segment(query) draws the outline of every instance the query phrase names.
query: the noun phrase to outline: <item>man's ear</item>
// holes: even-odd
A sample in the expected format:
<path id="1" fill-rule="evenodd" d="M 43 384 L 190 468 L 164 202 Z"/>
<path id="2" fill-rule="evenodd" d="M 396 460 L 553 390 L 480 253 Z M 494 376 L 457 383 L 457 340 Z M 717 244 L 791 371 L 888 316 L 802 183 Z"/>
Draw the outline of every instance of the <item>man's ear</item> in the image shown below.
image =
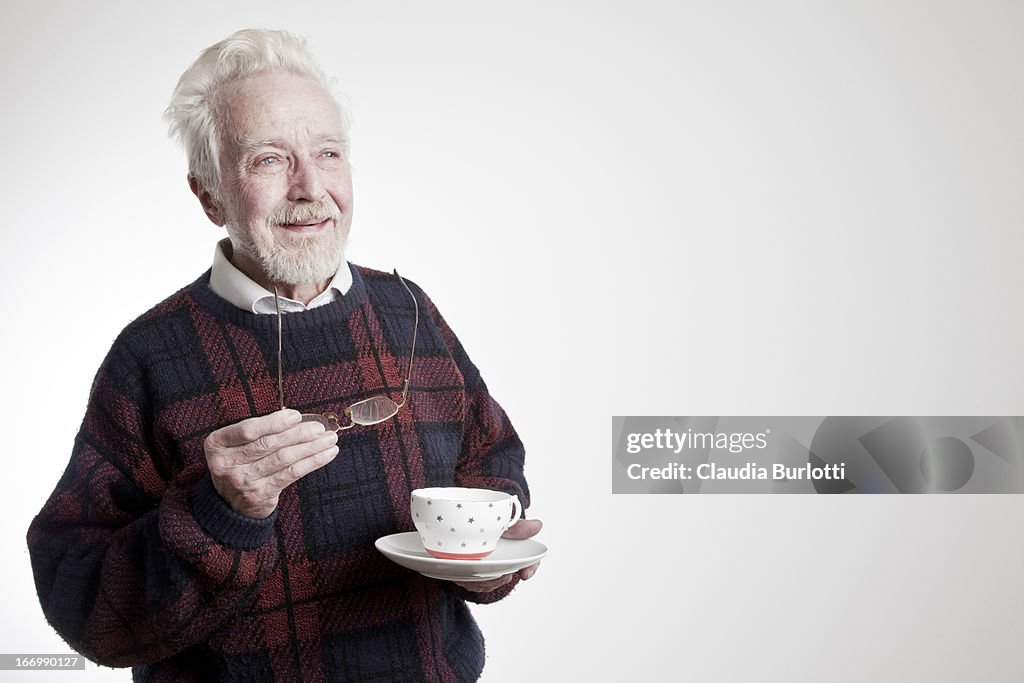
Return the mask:
<path id="1" fill-rule="evenodd" d="M 201 183 L 194 175 L 188 174 L 188 183 L 191 190 L 199 200 L 204 211 L 209 219 L 217 226 L 223 226 L 225 223 L 222 210 L 212 194 Z"/>

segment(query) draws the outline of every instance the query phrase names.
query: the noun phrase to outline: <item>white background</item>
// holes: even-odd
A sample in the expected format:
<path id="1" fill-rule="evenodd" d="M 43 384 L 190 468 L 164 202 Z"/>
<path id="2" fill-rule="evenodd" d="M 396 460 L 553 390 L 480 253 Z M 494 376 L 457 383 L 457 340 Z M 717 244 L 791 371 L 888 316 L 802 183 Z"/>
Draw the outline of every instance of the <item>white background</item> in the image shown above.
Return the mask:
<path id="1" fill-rule="evenodd" d="M 1020 636 L 1024 627 L 1024 500 L 1020 497 L 611 496 L 611 415 L 1024 414 L 1022 219 L 1024 215 L 1024 5 L 1014 2 L 340 2 L 149 3 L 5 2 L 0 37 L 2 224 L 3 414 L 6 446 L 2 525 L 4 602 L 0 651 L 47 653 L 68 649 L 45 623 L 35 597 L 23 534 L 64 469 L 97 366 L 121 327 L 207 268 L 219 236 L 186 188 L 184 155 L 167 139 L 160 116 L 178 76 L 203 48 L 243 26 L 283 27 L 308 37 L 353 110 L 356 207 L 350 258 L 369 267 L 401 269 L 430 293 L 459 335 L 526 442 L 535 516 L 552 551 L 535 578 L 498 605 L 475 609 L 489 643 L 484 680 L 907 681 L 1021 681 Z M 91 666 L 88 672 L 31 676 L 31 680 L 128 680 L 130 674 Z"/>

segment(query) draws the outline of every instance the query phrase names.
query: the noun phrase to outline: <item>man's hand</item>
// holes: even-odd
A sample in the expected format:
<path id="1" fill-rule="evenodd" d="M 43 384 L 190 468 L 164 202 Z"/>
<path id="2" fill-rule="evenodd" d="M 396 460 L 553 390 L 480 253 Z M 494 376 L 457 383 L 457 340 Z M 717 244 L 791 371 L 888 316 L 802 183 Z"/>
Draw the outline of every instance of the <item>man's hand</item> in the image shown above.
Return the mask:
<path id="1" fill-rule="evenodd" d="M 338 452 L 336 432 L 326 432 L 323 425 L 314 422 L 302 423 L 300 414 L 294 410 L 281 410 L 266 416 L 247 419 L 212 432 L 204 442 L 205 455 L 215 489 L 234 511 L 247 516 L 260 519 L 268 517 L 276 509 L 281 491 L 290 484 L 332 461 Z"/>
<path id="2" fill-rule="evenodd" d="M 517 573 L 521 580 L 527 580 L 535 574 L 540 564 L 539 562 L 515 572 L 494 579 L 478 582 L 453 582 L 458 586 L 473 592 L 489 592 L 509 583 Z M 530 520 L 520 519 L 502 534 L 502 538 L 517 539 L 527 539 L 537 534 L 541 529 L 543 525 L 541 521 L 536 519 Z"/>

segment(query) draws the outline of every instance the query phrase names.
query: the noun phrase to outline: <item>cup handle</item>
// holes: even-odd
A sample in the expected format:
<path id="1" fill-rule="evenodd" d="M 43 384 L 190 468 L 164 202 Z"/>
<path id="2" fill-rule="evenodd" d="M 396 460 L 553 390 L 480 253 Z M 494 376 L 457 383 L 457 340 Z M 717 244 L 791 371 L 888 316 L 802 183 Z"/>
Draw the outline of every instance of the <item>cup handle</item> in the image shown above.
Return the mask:
<path id="1" fill-rule="evenodd" d="M 511 495 L 512 505 L 512 513 L 510 518 L 506 523 L 503 532 L 515 523 L 521 517 L 522 511 L 522 506 L 516 494 Z"/>

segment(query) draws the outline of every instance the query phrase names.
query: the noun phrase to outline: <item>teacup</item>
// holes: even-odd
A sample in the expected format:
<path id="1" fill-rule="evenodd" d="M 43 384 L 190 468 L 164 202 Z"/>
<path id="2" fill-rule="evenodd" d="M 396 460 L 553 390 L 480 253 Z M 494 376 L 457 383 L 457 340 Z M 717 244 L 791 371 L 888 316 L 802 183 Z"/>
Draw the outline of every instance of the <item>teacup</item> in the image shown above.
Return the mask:
<path id="1" fill-rule="evenodd" d="M 411 512 L 414 523 L 426 551 L 435 558 L 475 560 L 485 558 L 494 550 L 501 534 L 520 517 L 522 510 L 518 497 L 503 492 L 479 488 L 435 487 L 415 490 L 411 492 Z"/>

